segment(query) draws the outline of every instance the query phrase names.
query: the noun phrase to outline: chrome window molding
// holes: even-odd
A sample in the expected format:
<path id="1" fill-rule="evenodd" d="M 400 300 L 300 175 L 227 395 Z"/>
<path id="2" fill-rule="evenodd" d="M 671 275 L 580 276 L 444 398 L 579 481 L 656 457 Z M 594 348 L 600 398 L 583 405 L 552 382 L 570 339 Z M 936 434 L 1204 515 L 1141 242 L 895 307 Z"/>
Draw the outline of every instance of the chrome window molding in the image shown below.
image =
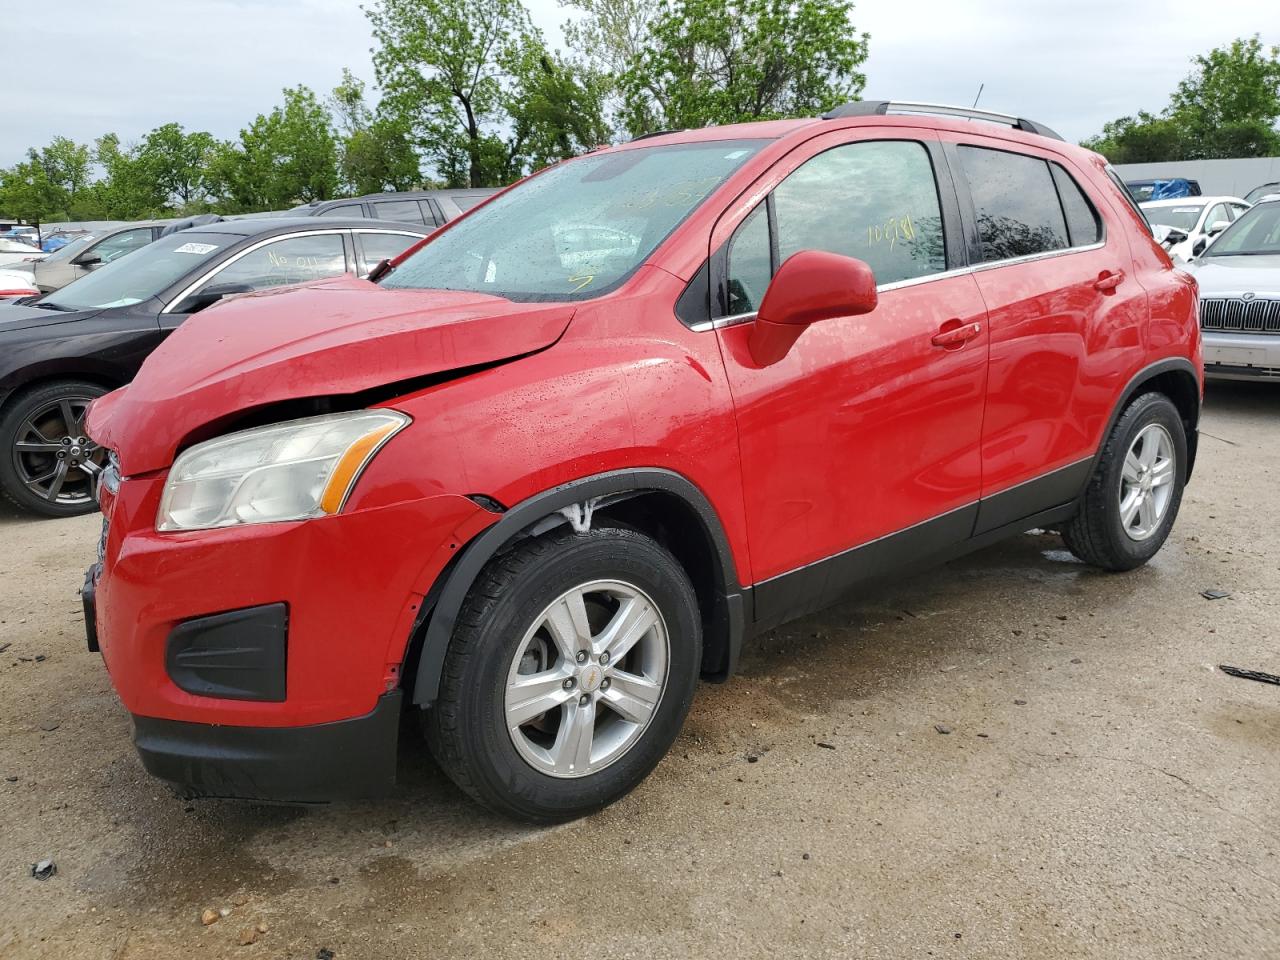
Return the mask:
<path id="1" fill-rule="evenodd" d="M 353 228 L 330 228 L 311 230 L 268 237 L 247 247 L 205 273 L 185 288 L 165 306 L 160 315 L 167 315 L 173 312 L 175 307 L 183 302 L 201 286 L 243 257 L 272 243 L 299 238 L 326 235 L 334 235 L 343 236 Z M 344 263 L 346 256 L 346 246 L 344 242 Z"/>
<path id="2" fill-rule="evenodd" d="M 1087 245 L 1043 252 L 1025 256 L 967 266 L 878 285 L 877 292 L 882 293 L 1013 265 L 1035 262 L 1068 255 L 1099 250 L 1106 246 L 1105 237 L 1100 241 Z M 754 320 L 758 314 L 753 311 L 700 322 L 689 327 L 693 332 L 704 332 L 736 325 Z"/>

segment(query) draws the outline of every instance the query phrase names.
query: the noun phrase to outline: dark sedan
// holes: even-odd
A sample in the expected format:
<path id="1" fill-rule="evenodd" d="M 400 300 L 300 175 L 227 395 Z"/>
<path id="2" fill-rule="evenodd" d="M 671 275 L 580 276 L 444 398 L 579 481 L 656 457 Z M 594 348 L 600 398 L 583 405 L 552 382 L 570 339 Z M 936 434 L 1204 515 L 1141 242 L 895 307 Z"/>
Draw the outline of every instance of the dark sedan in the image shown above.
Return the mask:
<path id="1" fill-rule="evenodd" d="M 169 235 L 50 294 L 0 304 L 0 491 L 21 508 L 48 516 L 66 516 L 94 510 L 93 481 L 105 454 L 85 437 L 83 419 L 92 400 L 130 381 L 148 354 L 187 317 L 231 294 L 350 273 L 364 276 L 380 260 L 394 256 L 428 234 L 429 228 L 370 220 L 329 220 L 320 225 L 315 218 L 228 220 Z"/>

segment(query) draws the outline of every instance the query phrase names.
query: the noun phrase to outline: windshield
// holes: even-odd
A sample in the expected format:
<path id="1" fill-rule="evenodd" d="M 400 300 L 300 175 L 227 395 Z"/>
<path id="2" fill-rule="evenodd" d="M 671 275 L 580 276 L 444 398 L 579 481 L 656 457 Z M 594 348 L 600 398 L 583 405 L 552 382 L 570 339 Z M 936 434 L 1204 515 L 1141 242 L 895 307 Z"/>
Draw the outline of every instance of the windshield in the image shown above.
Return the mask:
<path id="1" fill-rule="evenodd" d="M 576 300 L 599 296 L 624 281 L 699 204 L 766 141 L 726 140 L 643 148 L 580 158 L 560 165 L 526 181 L 447 230 L 396 268 L 382 283 L 387 287 L 476 291 L 517 301 Z"/>
<path id="2" fill-rule="evenodd" d="M 94 240 L 95 236 L 91 234 L 86 234 L 72 240 L 52 253 L 46 258 L 45 262 L 49 263 L 67 260 L 75 256 Z"/>
<path id="3" fill-rule="evenodd" d="M 1280 201 L 1270 201 L 1254 207 L 1246 212 L 1213 243 L 1205 253 L 1205 257 L 1258 255 L 1280 255 Z"/>
<path id="4" fill-rule="evenodd" d="M 1200 216 L 1203 209 L 1203 205 L 1154 206 L 1145 204 L 1142 209 L 1149 223 L 1153 225 L 1163 225 L 1176 228 L 1185 232 L 1190 232 L 1194 227 Z"/>
<path id="5" fill-rule="evenodd" d="M 39 302 L 68 311 L 128 306 L 154 297 L 186 274 L 213 259 L 219 251 L 231 246 L 242 238 L 238 236 L 204 232 L 185 231 L 156 240 L 128 256 L 106 264 L 54 293 L 48 295 Z"/>

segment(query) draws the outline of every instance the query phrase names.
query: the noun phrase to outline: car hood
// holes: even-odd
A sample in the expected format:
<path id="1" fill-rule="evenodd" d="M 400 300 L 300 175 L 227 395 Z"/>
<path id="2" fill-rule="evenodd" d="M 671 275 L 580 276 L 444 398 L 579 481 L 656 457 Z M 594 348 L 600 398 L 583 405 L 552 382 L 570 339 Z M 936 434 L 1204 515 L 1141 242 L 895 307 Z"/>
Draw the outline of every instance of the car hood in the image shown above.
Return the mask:
<path id="1" fill-rule="evenodd" d="M 573 304 L 522 304 L 475 292 L 390 289 L 348 276 L 312 284 L 233 297 L 188 319 L 144 363 L 132 384 L 93 403 L 87 429 L 95 441 L 117 452 L 123 475 L 135 475 L 168 467 L 183 442 L 216 434 L 218 426 L 259 407 L 290 400 L 353 394 L 430 375 L 518 357 L 548 347 L 561 337 L 574 313 Z"/>
<path id="2" fill-rule="evenodd" d="M 81 311 L 62 311 L 14 302 L 13 300 L 0 300 L 0 335 L 7 333 L 89 319 L 102 311 L 96 309 Z"/>
<path id="3" fill-rule="evenodd" d="M 1226 295 L 1237 295 L 1250 292 L 1261 295 L 1280 296 L 1280 255 L 1252 255 L 1248 256 L 1230 256 L 1206 257 L 1187 265 L 1186 269 L 1194 275 L 1199 285 L 1202 296 Z"/>

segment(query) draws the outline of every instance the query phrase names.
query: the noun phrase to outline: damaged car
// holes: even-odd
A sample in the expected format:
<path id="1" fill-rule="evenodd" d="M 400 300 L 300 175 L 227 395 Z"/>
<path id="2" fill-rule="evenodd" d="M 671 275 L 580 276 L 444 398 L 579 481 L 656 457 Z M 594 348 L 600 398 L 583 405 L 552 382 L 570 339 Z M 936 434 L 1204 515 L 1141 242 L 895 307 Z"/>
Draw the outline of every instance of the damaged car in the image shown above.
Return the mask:
<path id="1" fill-rule="evenodd" d="M 823 606 L 871 577 L 948 558 L 1034 527 L 1058 528 L 1076 556 L 1108 572 L 1145 564 L 1169 537 L 1195 458 L 1202 378 L 1195 281 L 1175 268 L 1105 160 L 1030 120 L 987 112 L 878 101 L 848 104 L 822 116 L 664 133 L 557 163 L 499 194 L 363 279 L 347 276 L 238 297 L 188 321 L 148 358 L 132 384 L 93 402 L 86 433 L 107 455 L 101 478 L 102 539 L 83 588 L 88 634 L 134 724 L 135 745 L 147 770 L 191 796 L 306 802 L 374 796 L 393 786 L 403 714 L 412 713 L 441 769 L 470 797 L 507 816 L 544 823 L 586 815 L 627 794 L 659 764 L 680 731 L 700 680 L 725 681 L 750 637 Z"/>

